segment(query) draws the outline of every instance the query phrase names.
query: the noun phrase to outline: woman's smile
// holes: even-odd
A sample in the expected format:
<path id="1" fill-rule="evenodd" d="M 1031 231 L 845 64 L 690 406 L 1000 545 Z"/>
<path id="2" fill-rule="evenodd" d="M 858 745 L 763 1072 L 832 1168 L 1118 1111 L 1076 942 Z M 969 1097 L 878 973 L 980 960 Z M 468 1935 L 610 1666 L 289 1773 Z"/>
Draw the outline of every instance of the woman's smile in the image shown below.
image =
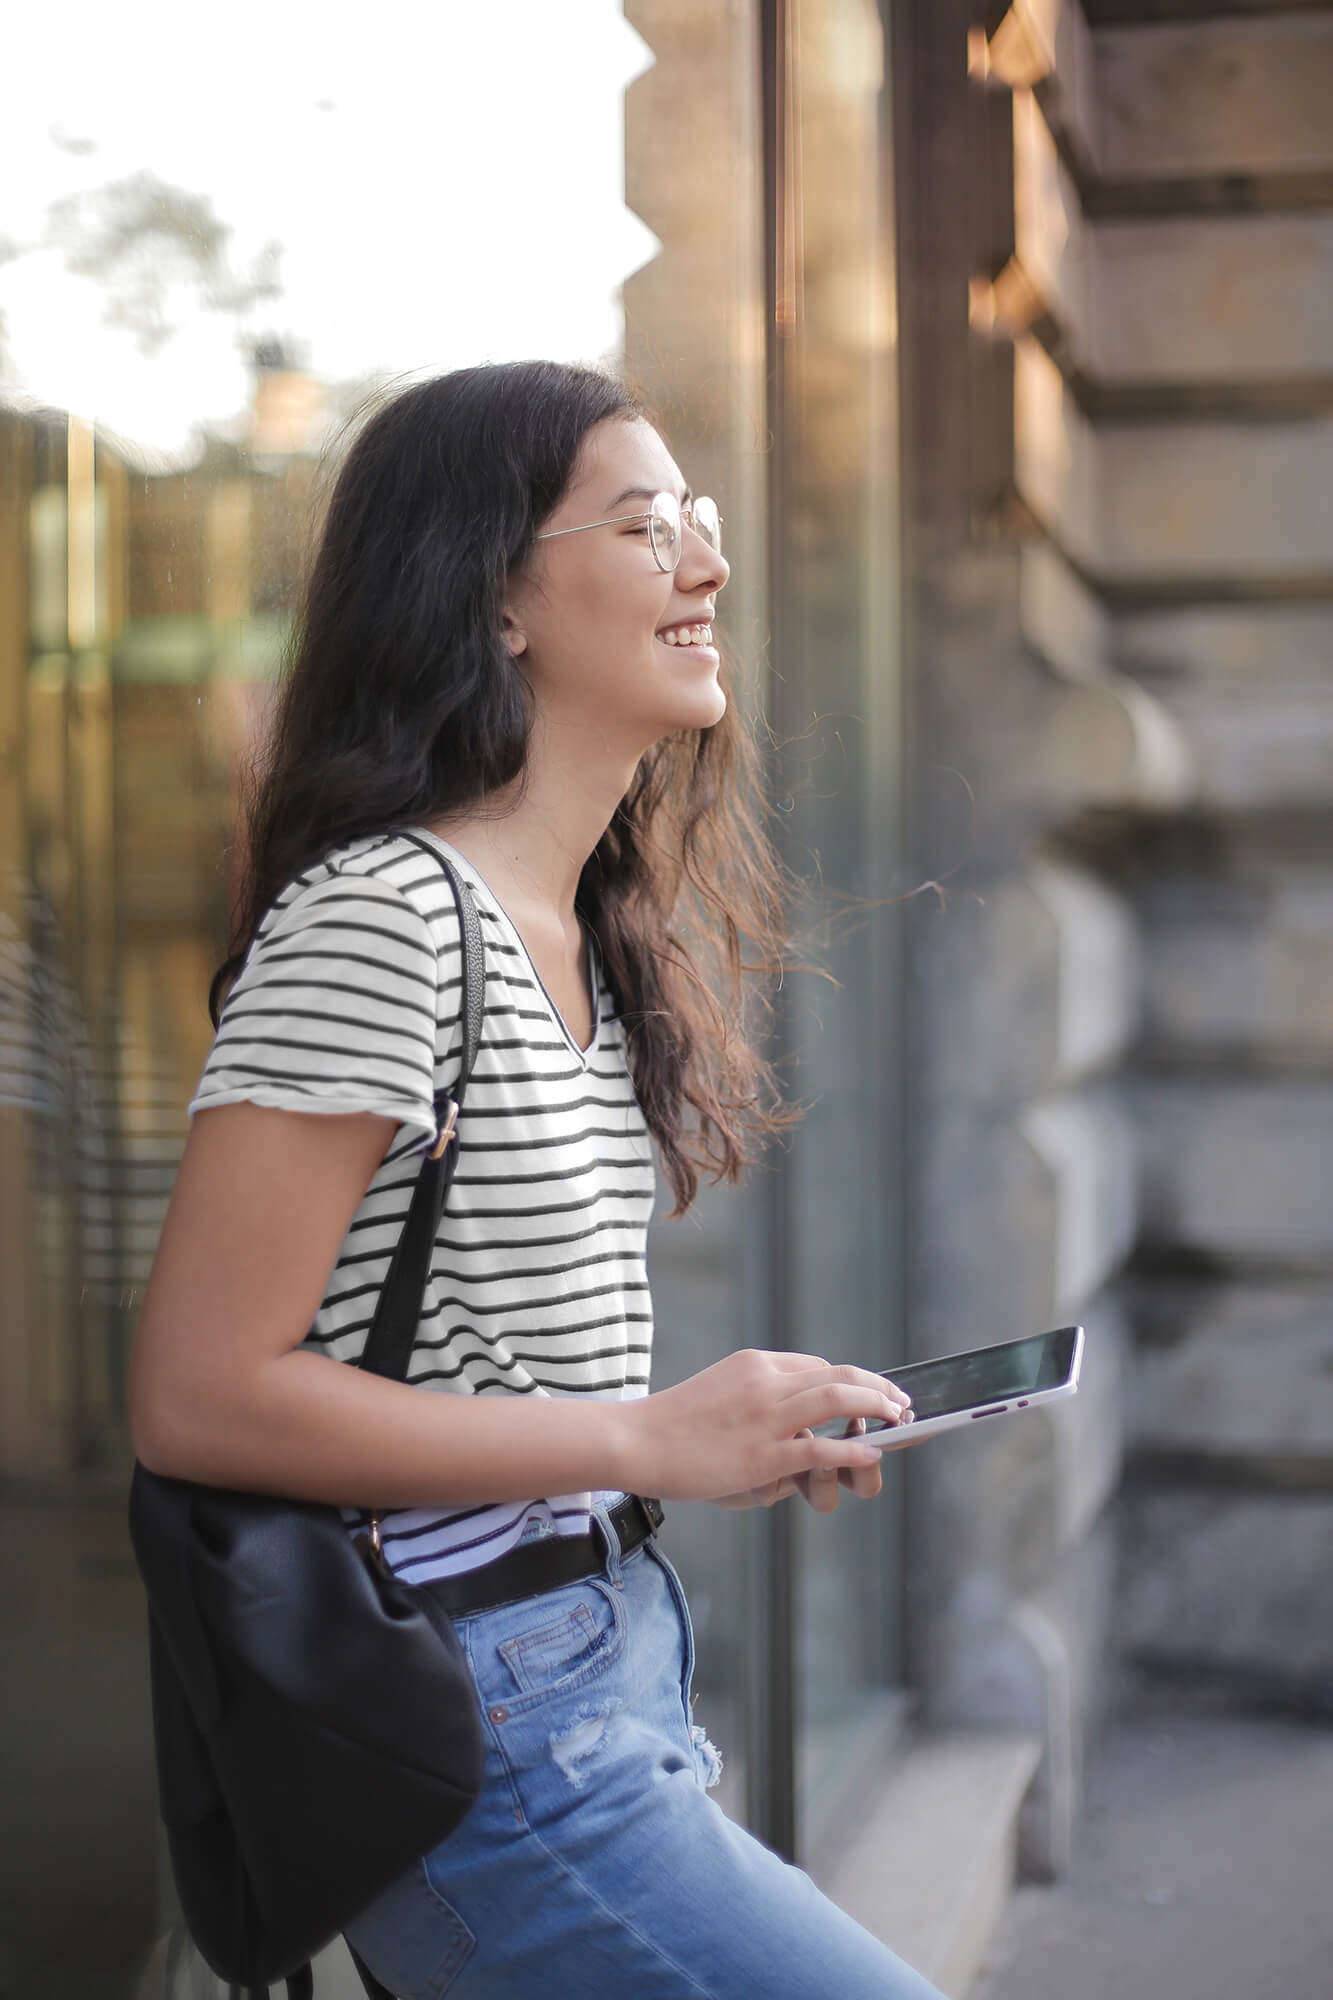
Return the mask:
<path id="1" fill-rule="evenodd" d="M 719 655 L 712 642 L 712 627 L 710 621 L 693 621 L 664 628 L 655 635 L 656 639 L 674 651 L 682 651 L 702 659 L 719 662 Z"/>

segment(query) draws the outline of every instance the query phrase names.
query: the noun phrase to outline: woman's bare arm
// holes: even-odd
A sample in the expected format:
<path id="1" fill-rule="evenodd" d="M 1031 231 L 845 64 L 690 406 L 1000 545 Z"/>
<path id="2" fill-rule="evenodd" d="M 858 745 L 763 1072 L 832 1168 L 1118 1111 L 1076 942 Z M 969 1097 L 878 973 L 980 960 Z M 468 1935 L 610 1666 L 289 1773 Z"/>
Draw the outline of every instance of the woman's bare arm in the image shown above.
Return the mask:
<path id="1" fill-rule="evenodd" d="M 802 1356 L 741 1352 L 663 1393 L 625 1404 L 588 1397 L 458 1396 L 387 1381 L 300 1347 L 322 1299 L 349 1225 L 398 1127 L 380 1114 L 307 1114 L 238 1103 L 197 1112 L 181 1161 L 142 1307 L 129 1384 L 134 1449 L 148 1469 L 219 1485 L 363 1506 L 471 1504 L 598 1488 L 651 1492 L 667 1498 L 710 1498 L 750 1489 L 813 1467 L 877 1463 L 879 1456 L 856 1442 L 796 1435 L 837 1416 L 897 1416 L 902 1398 L 874 1374 Z"/>

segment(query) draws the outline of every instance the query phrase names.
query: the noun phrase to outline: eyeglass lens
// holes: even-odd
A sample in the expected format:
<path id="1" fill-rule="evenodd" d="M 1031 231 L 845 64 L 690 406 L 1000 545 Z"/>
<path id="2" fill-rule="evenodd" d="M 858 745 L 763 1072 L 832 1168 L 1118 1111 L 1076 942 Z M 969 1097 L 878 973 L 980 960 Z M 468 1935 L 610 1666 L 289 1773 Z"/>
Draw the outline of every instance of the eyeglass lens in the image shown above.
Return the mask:
<path id="1" fill-rule="evenodd" d="M 650 541 L 657 561 L 663 570 L 674 570 L 678 564 L 683 543 L 682 520 L 687 519 L 692 527 L 711 548 L 720 552 L 720 517 L 714 501 L 706 496 L 701 496 L 692 502 L 687 515 L 683 516 L 681 507 L 673 495 L 664 492 L 654 496 L 649 515 Z"/>

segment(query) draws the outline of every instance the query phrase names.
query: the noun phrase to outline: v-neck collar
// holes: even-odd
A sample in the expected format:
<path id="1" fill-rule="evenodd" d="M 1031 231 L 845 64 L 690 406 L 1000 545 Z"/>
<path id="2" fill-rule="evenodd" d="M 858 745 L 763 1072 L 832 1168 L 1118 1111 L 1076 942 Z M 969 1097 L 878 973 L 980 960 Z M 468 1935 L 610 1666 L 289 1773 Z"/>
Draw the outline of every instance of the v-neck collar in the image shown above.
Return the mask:
<path id="1" fill-rule="evenodd" d="M 462 866 L 489 898 L 502 922 L 508 929 L 551 1013 L 571 1050 L 586 1068 L 597 1050 L 601 1034 L 602 990 L 600 968 L 600 946 L 595 934 L 581 916 L 579 920 L 584 931 L 594 1018 L 591 1041 L 586 1049 L 581 1049 L 546 987 L 519 930 L 498 896 L 473 863 L 449 842 L 429 828 L 413 824 L 410 831 L 445 850 L 449 857 Z"/>

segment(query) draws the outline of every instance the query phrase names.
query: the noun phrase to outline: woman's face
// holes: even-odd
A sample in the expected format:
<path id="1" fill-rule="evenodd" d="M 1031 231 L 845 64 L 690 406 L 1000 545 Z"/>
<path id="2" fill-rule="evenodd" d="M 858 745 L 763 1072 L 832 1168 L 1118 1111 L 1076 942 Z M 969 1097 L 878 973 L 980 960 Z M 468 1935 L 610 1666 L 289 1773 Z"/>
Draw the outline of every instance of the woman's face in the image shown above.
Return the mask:
<path id="1" fill-rule="evenodd" d="M 713 644 L 675 645 L 662 636 L 668 629 L 711 624 L 715 598 L 730 576 L 727 562 L 686 526 L 678 568 L 668 575 L 658 568 L 643 518 L 538 542 L 533 559 L 507 598 L 506 635 L 547 716 L 620 736 L 635 755 L 669 732 L 710 727 L 724 715 L 727 701 L 718 679 L 719 657 Z M 615 418 L 597 425 L 586 435 L 569 489 L 541 527 L 543 533 L 647 512 L 653 494 L 666 489 L 683 502 L 689 497 L 685 481 L 657 431 L 644 420 Z"/>

